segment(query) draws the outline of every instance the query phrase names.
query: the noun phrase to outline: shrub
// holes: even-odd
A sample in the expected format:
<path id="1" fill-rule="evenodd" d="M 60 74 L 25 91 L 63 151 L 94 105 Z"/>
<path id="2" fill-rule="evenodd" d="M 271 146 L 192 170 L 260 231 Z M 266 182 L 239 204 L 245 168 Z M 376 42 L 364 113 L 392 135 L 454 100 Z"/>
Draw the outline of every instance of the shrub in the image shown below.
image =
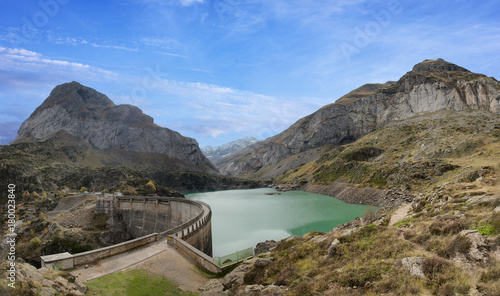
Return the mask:
<path id="1" fill-rule="evenodd" d="M 41 242 L 39 238 L 37 237 L 35 237 L 30 240 L 29 244 L 31 248 L 36 248 L 40 246 Z"/>
<path id="2" fill-rule="evenodd" d="M 438 247 L 436 251 L 439 256 L 446 258 L 450 258 L 454 257 L 457 253 L 463 254 L 467 254 L 470 248 L 471 244 L 470 240 L 467 237 L 463 236 L 457 236 L 455 239 L 450 241 L 446 242 L 439 247 Z"/>
<path id="3" fill-rule="evenodd" d="M 352 161 L 367 161 L 369 158 L 377 156 L 381 154 L 382 154 L 383 150 L 379 148 L 372 146 L 364 146 L 366 147 L 361 147 L 357 149 L 355 149 L 345 153 L 343 156 L 344 159 Z"/>
<path id="4" fill-rule="evenodd" d="M 495 231 L 494 227 L 492 225 L 488 224 L 484 224 L 477 226 L 472 229 L 477 229 L 480 234 L 482 235 L 493 236 Z"/>

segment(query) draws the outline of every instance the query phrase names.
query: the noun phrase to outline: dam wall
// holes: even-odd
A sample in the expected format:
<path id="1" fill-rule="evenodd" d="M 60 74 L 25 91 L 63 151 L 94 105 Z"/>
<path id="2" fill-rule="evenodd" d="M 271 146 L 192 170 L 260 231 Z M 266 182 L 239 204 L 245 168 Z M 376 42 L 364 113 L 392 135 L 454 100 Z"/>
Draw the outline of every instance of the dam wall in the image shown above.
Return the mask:
<path id="1" fill-rule="evenodd" d="M 190 200 L 184 199 L 140 197 L 116 197 L 115 209 L 122 215 L 121 219 L 133 234 L 138 237 L 153 233 L 160 233 L 176 227 L 198 216 L 203 210 L 203 206 Z"/>

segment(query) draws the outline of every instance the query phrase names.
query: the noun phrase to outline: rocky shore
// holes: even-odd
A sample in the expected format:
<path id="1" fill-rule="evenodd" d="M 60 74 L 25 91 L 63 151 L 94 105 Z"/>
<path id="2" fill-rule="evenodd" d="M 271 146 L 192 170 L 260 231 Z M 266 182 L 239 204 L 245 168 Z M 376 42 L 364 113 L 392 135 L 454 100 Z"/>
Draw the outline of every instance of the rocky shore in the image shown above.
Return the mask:
<path id="1" fill-rule="evenodd" d="M 360 204 L 377 206 L 382 207 L 397 207 L 403 204 L 412 202 L 414 198 L 413 194 L 409 192 L 392 190 L 382 190 L 371 188 L 355 186 L 346 184 L 346 183 L 335 182 L 328 185 L 316 185 L 308 183 L 303 185 L 297 185 L 283 184 L 275 185 L 272 187 L 279 191 L 300 190 L 312 193 L 327 195 L 337 198 L 345 202 L 353 204 Z"/>

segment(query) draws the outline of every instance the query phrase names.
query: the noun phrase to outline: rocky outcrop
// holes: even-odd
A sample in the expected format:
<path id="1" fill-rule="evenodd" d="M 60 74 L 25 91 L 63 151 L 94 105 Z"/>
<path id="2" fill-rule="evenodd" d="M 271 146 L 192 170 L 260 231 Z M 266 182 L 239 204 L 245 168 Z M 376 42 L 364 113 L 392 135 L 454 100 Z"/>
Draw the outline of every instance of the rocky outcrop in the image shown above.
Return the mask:
<path id="1" fill-rule="evenodd" d="M 76 277 L 67 273 L 48 269 L 45 267 L 38 269 L 31 265 L 26 263 L 17 262 L 16 266 L 17 269 L 14 295 L 64 295 L 83 296 L 87 290 L 87 287 Z M 7 291 L 6 289 L 13 289 L 3 284 L 0 290 L 0 294 L 4 295 L 8 295 L 13 291 Z M 1 292 L 5 292 L 7 294 L 2 294 Z"/>
<path id="2" fill-rule="evenodd" d="M 238 151 L 239 151 L 249 146 L 258 142 L 257 138 L 251 137 L 245 137 L 247 138 L 240 139 L 224 144 L 220 146 L 207 146 L 201 149 L 208 159 L 215 163 L 220 159 L 231 155 Z"/>
<path id="3" fill-rule="evenodd" d="M 76 82 L 72 82 L 56 86 L 49 96 L 31 115 L 20 127 L 17 137 L 13 143 L 45 140 L 61 133 L 65 132 L 84 141 L 101 150 L 122 150 L 143 153 L 158 153 L 180 161 L 204 171 L 216 172 L 215 168 L 201 151 L 196 140 L 183 136 L 177 132 L 156 125 L 151 117 L 143 113 L 139 108 L 129 105 L 116 105 L 105 95 Z"/>
<path id="4" fill-rule="evenodd" d="M 425 61 L 416 65 L 398 81 L 375 85 L 365 85 L 345 96 L 335 103 L 325 106 L 312 114 L 299 120 L 286 130 L 276 136 L 269 138 L 218 162 L 218 167 L 221 172 L 230 175 L 251 175 L 290 156 L 309 149 L 327 144 L 341 144 L 353 141 L 385 125 L 427 113 L 445 110 L 457 111 L 472 110 L 484 110 L 500 115 L 500 82 L 490 77 L 480 74 L 476 74 L 454 64 L 439 59 Z"/>
<path id="5" fill-rule="evenodd" d="M 256 246 L 254 250 L 254 255 L 257 256 L 261 254 L 269 252 L 269 251 L 277 245 L 276 241 L 272 240 L 267 240 L 263 242 L 259 242 Z"/>

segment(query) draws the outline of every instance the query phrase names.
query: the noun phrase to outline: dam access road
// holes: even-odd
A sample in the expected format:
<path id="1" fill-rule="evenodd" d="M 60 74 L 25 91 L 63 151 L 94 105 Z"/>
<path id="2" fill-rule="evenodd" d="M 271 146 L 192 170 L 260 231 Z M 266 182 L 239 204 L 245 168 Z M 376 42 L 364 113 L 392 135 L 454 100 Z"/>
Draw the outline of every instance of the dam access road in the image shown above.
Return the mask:
<path id="1" fill-rule="evenodd" d="M 122 253 L 102 259 L 90 265 L 78 266 L 77 269 L 70 272 L 72 275 L 76 276 L 83 282 L 87 282 L 119 271 L 133 269 L 143 269 L 148 271 L 165 277 L 175 282 L 183 290 L 195 292 L 199 292 L 198 289 L 209 279 L 197 269 L 191 259 L 185 256 L 174 247 L 167 244 L 167 240 L 165 239 Z"/>

